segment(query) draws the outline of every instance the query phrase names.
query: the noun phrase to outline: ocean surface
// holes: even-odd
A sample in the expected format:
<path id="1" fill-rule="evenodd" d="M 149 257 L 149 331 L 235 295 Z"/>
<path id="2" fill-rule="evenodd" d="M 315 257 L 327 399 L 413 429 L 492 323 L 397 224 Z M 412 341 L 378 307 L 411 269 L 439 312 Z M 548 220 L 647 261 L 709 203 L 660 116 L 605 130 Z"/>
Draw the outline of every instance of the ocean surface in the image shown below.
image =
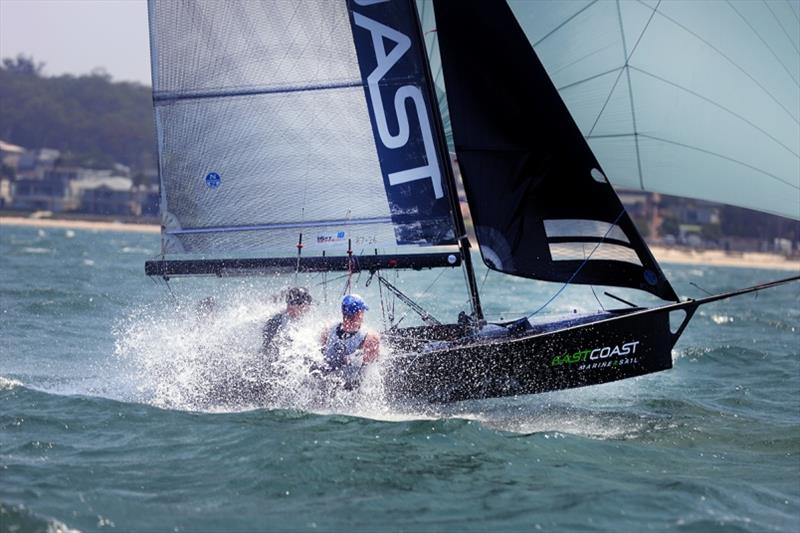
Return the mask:
<path id="1" fill-rule="evenodd" d="M 0 531 L 390 531 L 624 530 L 629 531 L 799 531 L 800 520 L 800 282 L 702 307 L 675 348 L 673 370 L 612 384 L 534 396 L 467 402 L 444 406 L 397 406 L 382 397 L 380 364 L 372 368 L 361 390 L 323 396 L 302 386 L 307 357 L 318 357 L 316 342 L 324 322 L 334 319 L 345 280 L 335 273 L 300 278 L 318 301 L 272 385 L 279 393 L 267 405 L 215 401 L 208 393 L 216 376 L 251 372 L 262 323 L 281 306 L 272 297 L 293 280 L 292 274 L 281 278 L 175 279 L 167 285 L 144 276 L 143 263 L 159 254 L 158 235 L 2 226 L 0 238 Z M 479 271 L 484 303 L 490 316 L 511 318 L 538 310 L 561 286 L 509 278 Z M 695 297 L 792 275 L 785 271 L 664 265 L 680 295 Z M 408 273 L 389 279 L 442 319 L 454 319 L 467 297 L 460 271 Z M 401 303 L 381 305 L 378 283 L 362 275 L 351 280 L 370 303 L 369 326 L 378 330 L 387 314 L 410 325 L 416 319 Z M 584 287 L 570 287 L 538 315 L 595 309 L 615 302 Z M 206 296 L 216 301 L 212 313 L 197 307 Z M 628 291 L 613 292 L 641 303 L 646 299 Z"/>

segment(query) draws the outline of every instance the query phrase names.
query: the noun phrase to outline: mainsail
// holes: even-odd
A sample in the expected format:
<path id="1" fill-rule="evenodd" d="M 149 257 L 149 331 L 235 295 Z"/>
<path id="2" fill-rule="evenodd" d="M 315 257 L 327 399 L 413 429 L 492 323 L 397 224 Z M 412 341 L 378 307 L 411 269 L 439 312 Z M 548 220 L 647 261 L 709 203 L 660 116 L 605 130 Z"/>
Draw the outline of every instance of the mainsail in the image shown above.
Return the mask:
<path id="1" fill-rule="evenodd" d="M 720 202 L 800 220 L 800 2 L 780 0 L 756 2 L 704 0 L 686 1 L 508 0 L 513 13 L 607 175 L 615 186 Z M 444 91 L 437 49 L 437 37 L 430 0 L 419 2 L 423 26 L 427 33 L 433 73 L 439 90 Z M 473 38 L 485 42 L 489 39 L 480 31 Z M 448 113 L 443 113 L 447 131 L 450 127 Z M 513 81 L 514 71 L 503 76 Z"/>
<path id="2" fill-rule="evenodd" d="M 204 258 L 269 257 L 291 256 L 302 234 L 306 256 L 342 256 L 351 249 L 357 255 L 388 249 L 405 254 L 418 251 L 420 246 L 446 246 L 454 252 L 457 239 L 452 195 L 445 181 L 447 158 L 437 141 L 421 42 L 411 2 L 394 2 L 380 9 L 381 19 L 374 18 L 369 2 L 230 2 L 178 0 L 149 3 L 154 101 L 162 188 L 163 252 L 168 258 L 187 255 Z"/>
<path id="3" fill-rule="evenodd" d="M 482 256 L 489 267 L 513 275 L 553 281 L 620 286 L 645 290 L 669 301 L 678 299 L 622 205 L 507 5 L 496 4 L 485 10 L 486 4 L 478 1 L 460 1 L 457 9 L 450 9 L 442 2 L 434 1 L 437 31 L 455 146 Z"/>

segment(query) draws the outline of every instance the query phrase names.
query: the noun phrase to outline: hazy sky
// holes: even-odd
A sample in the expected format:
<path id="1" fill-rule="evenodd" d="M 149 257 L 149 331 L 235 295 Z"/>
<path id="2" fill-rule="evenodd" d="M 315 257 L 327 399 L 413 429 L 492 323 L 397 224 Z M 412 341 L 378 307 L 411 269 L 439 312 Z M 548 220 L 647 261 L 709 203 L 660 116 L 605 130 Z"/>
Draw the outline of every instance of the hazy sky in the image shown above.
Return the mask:
<path id="1" fill-rule="evenodd" d="M 0 57 L 15 57 L 20 53 L 33 56 L 36 61 L 46 63 L 44 71 L 46 75 L 70 74 L 85 74 L 97 67 L 104 67 L 115 81 L 137 81 L 151 85 L 146 0 L 0 0 Z"/>

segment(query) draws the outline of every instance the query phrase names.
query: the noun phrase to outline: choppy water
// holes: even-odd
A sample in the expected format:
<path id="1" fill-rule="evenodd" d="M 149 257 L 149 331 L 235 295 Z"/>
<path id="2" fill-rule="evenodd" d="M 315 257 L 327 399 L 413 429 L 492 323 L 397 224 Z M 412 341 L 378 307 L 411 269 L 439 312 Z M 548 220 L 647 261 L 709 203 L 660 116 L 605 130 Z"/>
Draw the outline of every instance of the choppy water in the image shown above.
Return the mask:
<path id="1" fill-rule="evenodd" d="M 583 390 L 416 409 L 391 406 L 382 400 L 377 367 L 360 392 L 319 400 L 302 388 L 302 356 L 286 360 L 280 397 L 267 407 L 213 404 L 203 400 L 204 388 L 218 372 L 248 372 L 261 324 L 277 307 L 269 298 L 282 284 L 268 279 L 174 280 L 171 291 L 143 276 L 143 261 L 158 253 L 158 237 L 153 235 L 4 227 L 0 231 L 0 531 L 76 530 L 169 531 L 336 530 L 371 531 L 570 530 L 798 531 L 800 520 L 800 283 L 711 305 L 701 309 L 675 350 L 673 371 Z M 508 316 L 534 310 L 559 287 L 491 275 L 484 281 L 484 303 L 490 314 Z M 715 292 L 786 276 L 784 271 L 665 266 L 679 294 L 701 296 L 689 281 Z M 458 272 L 407 274 L 397 282 L 439 317 L 452 319 L 466 296 Z M 342 280 L 331 281 L 324 290 L 319 276 L 303 279 L 321 302 L 305 325 L 297 351 L 312 353 L 321 322 L 333 315 Z M 569 288 L 549 310 L 556 312 L 596 309 L 597 301 L 586 288 Z M 381 328 L 377 283 L 364 287 L 366 276 L 356 280 L 372 305 L 371 326 Z M 214 317 L 197 316 L 196 301 L 212 294 L 219 304 Z M 625 298 L 643 298 L 618 290 Z"/>

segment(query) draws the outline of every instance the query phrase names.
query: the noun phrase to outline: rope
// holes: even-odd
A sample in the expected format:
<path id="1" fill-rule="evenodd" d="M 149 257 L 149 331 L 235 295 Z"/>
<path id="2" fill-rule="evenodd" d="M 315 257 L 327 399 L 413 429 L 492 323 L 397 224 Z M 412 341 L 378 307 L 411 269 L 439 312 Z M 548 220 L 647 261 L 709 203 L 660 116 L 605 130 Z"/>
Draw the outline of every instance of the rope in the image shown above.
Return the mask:
<path id="1" fill-rule="evenodd" d="M 605 308 L 601 301 L 597 295 L 593 286 L 591 285 L 590 284 L 590 288 L 593 294 L 601 308 L 605 311 Z"/>
<path id="2" fill-rule="evenodd" d="M 618 222 L 625 212 L 624 207 L 622 210 L 608 229 L 602 238 L 594 247 L 588 255 L 582 262 L 571 276 L 555 294 L 535 311 L 527 317 L 531 317 L 537 314 L 545 308 L 557 298 L 576 277 L 591 258 L 594 253 L 603 242 L 611 231 L 616 227 Z"/>

